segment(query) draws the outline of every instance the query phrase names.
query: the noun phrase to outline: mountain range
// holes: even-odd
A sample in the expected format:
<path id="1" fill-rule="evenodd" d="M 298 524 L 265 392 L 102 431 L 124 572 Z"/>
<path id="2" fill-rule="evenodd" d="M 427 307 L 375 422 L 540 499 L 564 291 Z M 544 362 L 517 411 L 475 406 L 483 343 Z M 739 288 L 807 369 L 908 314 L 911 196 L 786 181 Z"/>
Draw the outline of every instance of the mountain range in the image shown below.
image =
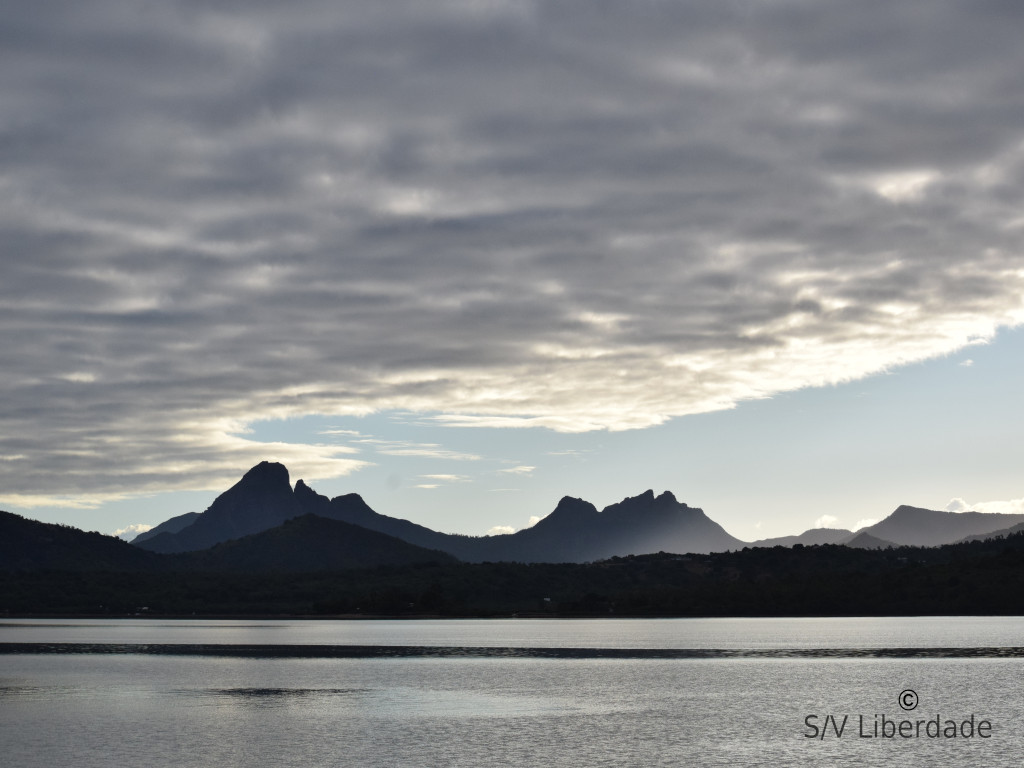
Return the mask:
<path id="1" fill-rule="evenodd" d="M 299 479 L 292 488 L 287 467 L 266 461 L 248 471 L 237 484 L 219 496 L 204 513 L 178 516 L 135 538 L 134 545 L 154 552 L 177 553 L 206 549 L 222 542 L 272 529 L 291 519 L 308 515 L 339 521 L 387 535 L 425 549 L 443 552 L 465 562 L 588 562 L 618 556 L 663 552 L 688 553 L 720 552 L 752 547 L 834 544 L 863 548 L 895 546 L 935 546 L 1006 531 L 1024 522 L 1024 514 L 954 513 L 902 505 L 879 523 L 857 530 L 815 528 L 798 535 L 748 542 L 735 538 L 698 508 L 680 502 L 668 490 L 657 496 L 650 490 L 599 510 L 587 500 L 565 496 L 552 512 L 531 527 L 511 534 L 479 537 L 441 533 L 409 521 L 382 515 L 370 508 L 358 494 L 352 493 L 330 499 L 319 494 Z"/>
<path id="2" fill-rule="evenodd" d="M 745 543 L 732 536 L 700 510 L 679 502 L 668 491 L 656 497 L 651 490 L 598 511 L 589 501 L 565 496 L 551 513 L 531 527 L 513 534 L 479 537 L 441 533 L 408 521 L 381 515 L 370 508 L 358 494 L 348 494 L 330 499 L 317 493 L 299 479 L 292 489 L 286 467 L 265 461 L 250 470 L 237 484 L 219 496 L 201 516 L 174 518 L 135 538 L 134 545 L 158 553 L 178 553 L 209 548 L 215 544 L 273 528 L 292 518 L 309 515 L 335 520 L 391 536 L 425 549 L 440 550 L 466 562 L 503 561 L 532 562 L 587 562 L 613 556 L 663 551 L 678 552 L 711 552 L 741 548 Z"/>
<path id="3" fill-rule="evenodd" d="M 441 533 L 409 521 L 378 514 L 355 492 L 329 499 L 299 480 L 292 487 L 287 469 L 279 463 L 263 462 L 247 472 L 239 482 L 216 498 L 206 511 L 173 517 L 128 543 L 71 528 L 34 522 L 0 512 L 0 570 L 66 569 L 221 571 L 260 570 L 285 572 L 341 569 L 432 562 L 582 563 L 659 552 L 702 554 L 760 548 L 840 544 L 853 548 L 877 549 L 892 546 L 934 546 L 1013 533 L 1024 528 L 1024 514 L 954 513 L 901 506 L 877 524 L 854 532 L 842 529 L 812 529 L 799 535 L 745 542 L 730 535 L 700 509 L 678 501 L 669 491 L 656 495 L 650 490 L 599 510 L 587 500 L 565 496 L 552 512 L 531 527 L 512 534 L 478 537 Z"/>

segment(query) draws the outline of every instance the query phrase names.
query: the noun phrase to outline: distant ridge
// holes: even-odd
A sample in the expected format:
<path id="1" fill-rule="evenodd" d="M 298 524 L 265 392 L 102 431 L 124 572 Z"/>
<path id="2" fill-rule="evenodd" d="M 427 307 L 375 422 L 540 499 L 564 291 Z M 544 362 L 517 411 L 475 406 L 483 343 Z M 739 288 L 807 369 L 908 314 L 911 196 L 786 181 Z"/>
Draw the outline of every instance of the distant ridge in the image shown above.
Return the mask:
<path id="1" fill-rule="evenodd" d="M 939 511 L 901 505 L 882 521 L 862 530 L 875 537 L 895 544 L 917 546 L 937 546 L 954 543 L 970 536 L 986 534 L 1024 522 L 1024 514 L 983 513 L 974 511 L 958 512 Z"/>
<path id="2" fill-rule="evenodd" d="M 679 502 L 667 491 L 656 497 L 651 489 L 635 497 L 629 497 L 598 512 L 594 505 L 579 498 L 563 497 L 553 511 L 533 526 L 516 533 L 468 540 L 460 543 L 464 560 L 505 560 L 523 562 L 587 562 L 616 556 L 647 554 L 661 552 L 704 553 L 742 548 L 743 542 L 730 535 L 700 510 Z"/>
<path id="3" fill-rule="evenodd" d="M 766 547 L 781 546 L 790 547 L 797 543 L 805 545 L 840 544 L 845 542 L 854 536 L 854 532 L 846 529 L 814 528 L 806 531 L 801 534 L 758 540 L 753 542 L 748 546 L 755 547 Z"/>
<path id="4" fill-rule="evenodd" d="M 299 480 L 292 489 L 287 468 L 278 463 L 262 462 L 248 471 L 241 480 L 218 497 L 203 514 L 190 513 L 170 519 L 131 542 L 141 548 L 163 553 L 191 552 L 278 527 L 289 520 L 310 514 L 362 527 L 426 549 L 441 551 L 466 562 L 588 562 L 618 556 L 664 552 L 704 554 L 753 547 L 842 544 L 853 547 L 936 546 L 1009 529 L 1024 521 L 1024 514 L 951 513 L 902 505 L 878 524 L 854 532 L 841 529 L 812 529 L 797 535 L 760 540 L 749 544 L 730 535 L 700 509 L 679 502 L 670 491 L 656 495 L 651 489 L 599 510 L 590 502 L 570 496 L 563 497 L 553 511 L 531 527 L 511 534 L 477 537 L 441 533 L 409 521 L 378 514 L 357 494 L 351 493 L 329 499 Z"/>
<path id="5" fill-rule="evenodd" d="M 881 539 L 871 534 L 865 530 L 862 530 L 842 543 L 848 547 L 863 549 L 885 549 L 897 546 L 892 542 Z"/>
<path id="6" fill-rule="evenodd" d="M 995 538 L 1005 538 L 1019 533 L 1024 532 L 1024 523 L 1019 523 L 1006 529 L 1001 529 L 981 534 L 977 534 L 966 537 L 960 540 L 961 542 L 983 541 Z"/>
<path id="7" fill-rule="evenodd" d="M 0 512 L 0 571 L 35 571 L 48 569 L 71 571 L 91 570 L 134 571 L 158 568 L 158 561 L 155 556 L 117 538 L 93 532 L 88 533 L 72 527 L 30 520 L 9 512 Z"/>
<path id="8" fill-rule="evenodd" d="M 176 533 L 194 522 L 200 513 L 194 512 L 189 512 L 184 514 L 171 518 L 145 532 L 139 534 L 130 540 L 131 543 L 138 544 L 154 537 L 162 533 Z"/>

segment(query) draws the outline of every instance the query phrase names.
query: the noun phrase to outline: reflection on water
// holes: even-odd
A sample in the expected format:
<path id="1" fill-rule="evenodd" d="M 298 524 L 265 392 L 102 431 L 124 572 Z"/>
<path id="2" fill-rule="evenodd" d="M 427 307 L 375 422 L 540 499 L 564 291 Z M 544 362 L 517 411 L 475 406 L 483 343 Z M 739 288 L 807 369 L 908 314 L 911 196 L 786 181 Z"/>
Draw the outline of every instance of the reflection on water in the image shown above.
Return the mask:
<path id="1" fill-rule="evenodd" d="M 228 620 L 224 621 L 131 619 L 117 620 L 0 620 L 0 642 L 136 644 L 420 646 L 561 648 L 689 649 L 971 647 L 1008 647 L 1024 645 L 1024 619 L 1017 617 L 888 617 L 882 618 L 664 619 L 508 620 L 347 620 L 274 621 Z"/>

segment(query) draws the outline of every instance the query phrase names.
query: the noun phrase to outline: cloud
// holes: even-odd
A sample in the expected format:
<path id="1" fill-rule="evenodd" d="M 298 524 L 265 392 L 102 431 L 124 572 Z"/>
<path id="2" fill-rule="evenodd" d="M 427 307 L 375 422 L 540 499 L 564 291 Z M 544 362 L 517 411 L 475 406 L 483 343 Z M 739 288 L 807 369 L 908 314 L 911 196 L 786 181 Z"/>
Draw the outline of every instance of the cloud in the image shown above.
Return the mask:
<path id="1" fill-rule="evenodd" d="M 814 528 L 836 528 L 839 521 L 837 517 L 830 515 L 823 515 L 816 520 L 814 524 Z"/>
<path id="2" fill-rule="evenodd" d="M 278 458 L 306 476 L 341 476 L 367 465 L 325 445 L 262 444 L 239 437 L 256 421 L 322 414 L 342 417 L 401 409 L 452 427 L 539 427 L 566 432 L 637 429 L 798 388 L 846 381 L 955 350 L 1024 320 L 1024 252 L 1020 247 L 1024 152 L 1013 85 L 1024 67 L 1019 8 L 1013 4 L 905 0 L 873 8 L 806 2 L 735 4 L 445 3 L 296 0 L 286 8 L 265 4 L 218 8 L 170 0 L 144 14 L 126 14 L 116 0 L 76 3 L 17 4 L 4 18 L 6 47 L 0 91 L 7 112 L 0 165 L 0 223 L 11 258 L 0 261 L 0 454 L 26 458 L 0 464 L 0 488 L 16 499 L 109 498 L 158 490 L 222 488 L 259 459 Z M 382 455 L 471 459 L 435 446 L 393 446 Z"/>
<path id="3" fill-rule="evenodd" d="M 857 521 L 851 530 L 855 531 L 872 526 L 879 522 L 879 519 L 870 518 L 868 519 L 862 519 Z"/>
<path id="4" fill-rule="evenodd" d="M 467 482 L 470 478 L 464 475 L 450 474 L 425 474 L 419 476 L 425 479 L 437 480 L 444 482 Z"/>
<path id="5" fill-rule="evenodd" d="M 975 364 L 974 363 L 973 359 L 967 359 L 958 364 L 962 367 L 971 367 Z"/>
<path id="6" fill-rule="evenodd" d="M 1024 514 L 1024 498 L 1008 500 L 980 502 L 969 504 L 962 498 L 955 498 L 950 500 L 945 509 L 952 512 L 976 511 L 986 513 L 1015 514 Z"/>
<path id="7" fill-rule="evenodd" d="M 514 526 L 501 525 L 490 528 L 485 535 L 491 536 L 494 535 L 502 535 L 515 533 L 517 529 Z"/>
<path id="8" fill-rule="evenodd" d="M 513 526 L 503 525 L 493 527 L 487 531 L 486 535 L 497 535 L 517 533 L 518 529 Z M 529 519 L 527 524 L 524 528 L 530 528 L 543 519 L 541 516 L 531 516 Z M 496 490 L 512 490 L 510 489 L 493 489 Z"/>
<path id="9" fill-rule="evenodd" d="M 482 459 L 479 455 L 443 449 L 439 444 L 432 443 L 428 444 L 376 441 L 372 441 L 383 443 L 376 448 L 377 453 L 392 456 L 403 456 L 464 461 L 476 461 Z"/>
<path id="10" fill-rule="evenodd" d="M 131 524 L 125 527 L 115 530 L 111 535 L 130 541 L 140 534 L 152 529 L 153 525 L 141 524 Z"/>
<path id="11" fill-rule="evenodd" d="M 505 473 L 517 475 L 528 476 L 537 468 L 533 466 L 522 465 L 514 467 L 498 470 L 499 471 Z"/>

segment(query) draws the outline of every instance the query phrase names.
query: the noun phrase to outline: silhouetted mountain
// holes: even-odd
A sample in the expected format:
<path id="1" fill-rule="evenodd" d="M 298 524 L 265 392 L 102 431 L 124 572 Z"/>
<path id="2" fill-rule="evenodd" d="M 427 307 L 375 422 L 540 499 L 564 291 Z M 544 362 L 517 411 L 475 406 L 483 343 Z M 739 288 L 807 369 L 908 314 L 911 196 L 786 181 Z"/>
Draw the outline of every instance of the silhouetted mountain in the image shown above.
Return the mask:
<path id="1" fill-rule="evenodd" d="M 149 530 L 141 533 L 129 540 L 132 544 L 138 544 L 154 537 L 162 533 L 177 533 L 194 522 L 198 518 L 200 513 L 194 512 L 189 512 L 169 519 Z"/>
<path id="2" fill-rule="evenodd" d="M 627 553 L 636 555 L 660 552 L 685 553 L 720 552 L 742 548 L 744 543 L 729 534 L 717 523 L 708 518 L 702 510 L 677 501 L 673 494 L 667 491 L 656 497 L 651 489 L 638 496 L 627 498 L 602 510 L 597 519 L 596 529 L 588 546 L 580 547 L 577 560 L 597 560 Z"/>
<path id="3" fill-rule="evenodd" d="M 275 528 L 219 544 L 210 549 L 168 556 L 172 558 L 176 567 L 185 570 L 298 572 L 331 571 L 424 563 L 453 563 L 458 561 L 449 554 L 416 546 L 391 536 L 348 523 L 308 514 L 287 521 Z"/>
<path id="4" fill-rule="evenodd" d="M 166 530 L 155 536 L 144 539 L 138 536 L 132 543 L 153 551 L 165 553 L 185 552 L 206 549 L 219 543 L 278 527 L 288 520 L 309 514 L 360 526 L 366 529 L 389 535 L 420 547 L 450 551 L 456 548 L 451 542 L 470 538 L 439 533 L 409 521 L 392 518 L 373 511 L 358 494 L 352 493 L 330 499 L 315 492 L 300 479 L 292 490 L 287 469 L 282 464 L 263 462 L 252 469 L 234 486 L 216 499 L 207 510 L 177 532 Z"/>
<path id="5" fill-rule="evenodd" d="M 957 513 L 931 510 L 902 505 L 880 522 L 863 530 L 876 537 L 895 544 L 915 546 L 935 546 L 957 542 L 969 536 L 980 535 L 1007 528 L 1024 521 L 1024 514 L 1008 514 L 969 512 Z"/>
<path id="6" fill-rule="evenodd" d="M 0 512 L 0 571 L 29 571 L 52 569 L 76 571 L 85 570 L 131 571 L 155 568 L 159 562 L 157 557 L 115 537 L 93 532 L 88 533 L 69 526 L 44 523 L 27 519 L 9 512 Z"/>
<path id="7" fill-rule="evenodd" d="M 445 551 L 461 559 L 468 550 L 462 545 L 478 540 L 473 537 L 441 533 L 404 519 L 393 518 L 376 512 L 355 492 L 329 499 L 316 493 L 299 481 L 296 486 L 296 494 L 303 499 L 303 503 L 307 508 L 320 510 L 316 514 L 389 535 L 420 547 Z"/>
<path id="8" fill-rule="evenodd" d="M 682 554 L 718 552 L 739 549 L 746 545 L 706 516 L 703 511 L 679 502 L 669 491 L 657 496 L 650 490 L 599 510 L 580 498 L 564 497 L 550 514 L 530 528 L 508 535 L 477 537 L 441 533 L 409 521 L 381 515 L 370 508 L 358 494 L 351 493 L 328 500 L 299 480 L 292 489 L 286 467 L 265 461 L 247 472 L 240 482 L 219 496 L 202 515 L 175 517 L 132 542 L 142 548 L 164 553 L 195 551 L 274 528 L 291 519 L 310 514 L 355 525 L 428 549 L 438 550 L 468 562 L 588 562 L 616 556 L 669 552 Z M 855 547 L 901 545 L 934 546 L 1000 530 L 1024 521 L 1024 515 L 938 512 L 902 505 L 880 523 L 855 533 L 836 529 L 813 529 L 796 536 L 760 540 L 752 544 L 757 547 L 828 544 L 839 543 Z"/>
<path id="9" fill-rule="evenodd" d="M 781 546 L 790 547 L 798 543 L 807 546 L 825 544 L 840 544 L 853 537 L 853 532 L 845 529 L 815 528 L 806 531 L 801 534 L 758 540 L 751 543 L 749 547 L 766 547 Z"/>
<path id="10" fill-rule="evenodd" d="M 599 513 L 593 505 L 580 499 L 564 498 L 553 512 L 529 529 L 503 536 L 473 537 L 441 533 L 408 521 L 381 515 L 370 508 L 359 495 L 353 493 L 330 499 L 315 492 L 300 479 L 292 490 L 285 466 L 264 462 L 248 472 L 241 481 L 216 499 L 206 511 L 188 521 L 177 517 L 153 529 L 157 534 L 134 539 L 136 545 L 155 552 L 170 553 L 203 550 L 216 544 L 277 527 L 285 521 L 306 514 L 314 514 L 392 536 L 419 547 L 440 550 L 467 561 L 580 562 L 620 555 L 651 553 L 661 551 L 701 553 L 739 548 L 744 543 L 728 534 L 700 510 L 679 502 L 668 491 L 655 498 L 652 490 L 610 506 Z M 187 523 L 175 531 L 180 522 Z"/>
<path id="11" fill-rule="evenodd" d="M 155 552 L 170 553 L 205 549 L 224 541 L 235 539 L 275 527 L 304 513 L 291 487 L 287 469 L 279 463 L 263 462 L 247 472 L 237 484 L 216 498 L 209 508 L 177 532 L 165 531 L 143 540 L 137 538 L 133 544 Z"/>

